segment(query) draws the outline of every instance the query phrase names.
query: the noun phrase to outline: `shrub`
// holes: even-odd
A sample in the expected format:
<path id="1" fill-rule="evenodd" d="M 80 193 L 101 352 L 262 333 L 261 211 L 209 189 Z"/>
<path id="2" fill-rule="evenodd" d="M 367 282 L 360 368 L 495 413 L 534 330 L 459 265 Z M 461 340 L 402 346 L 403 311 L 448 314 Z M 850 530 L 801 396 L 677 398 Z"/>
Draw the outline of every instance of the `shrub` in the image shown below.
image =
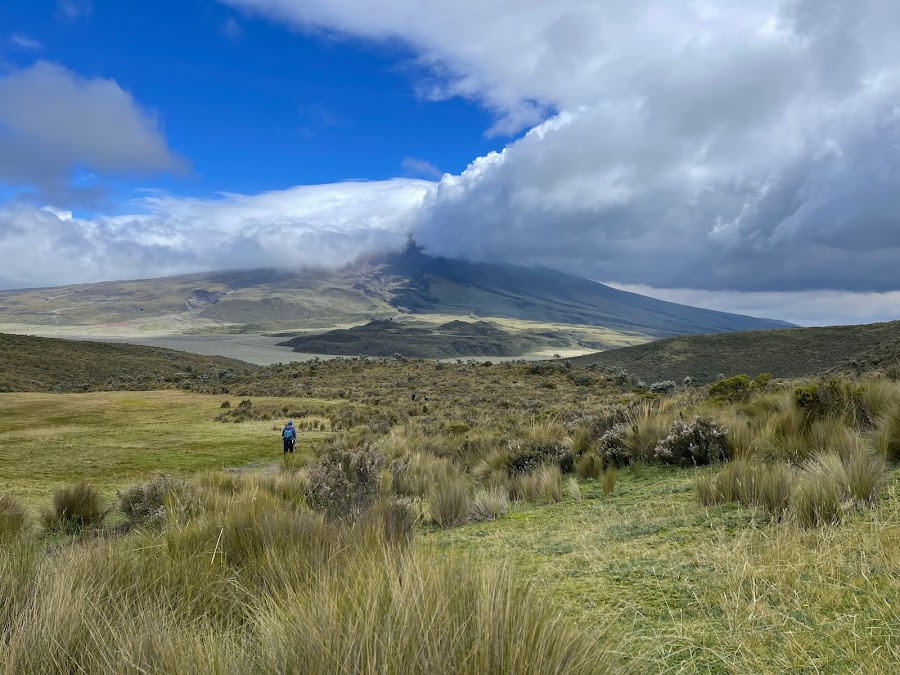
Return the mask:
<path id="1" fill-rule="evenodd" d="M 370 446 L 363 446 L 355 449 L 336 448 L 327 453 L 318 464 L 310 468 L 309 475 L 309 485 L 307 500 L 310 506 L 334 518 L 355 518 L 362 514 L 377 498 L 380 488 L 380 472 L 384 462 L 384 454 Z"/>
<path id="2" fill-rule="evenodd" d="M 468 481 L 463 475 L 445 472 L 435 480 L 428 497 L 431 518 L 438 525 L 442 527 L 451 527 L 466 522 L 470 514 Z"/>
<path id="3" fill-rule="evenodd" d="M 746 399 L 750 392 L 752 383 L 748 375 L 744 374 L 741 374 L 722 379 L 710 386 L 709 391 L 710 398 L 718 401 L 735 403 Z"/>
<path id="4" fill-rule="evenodd" d="M 528 439 L 524 441 L 516 441 L 510 444 L 510 456 L 508 462 L 508 468 L 511 473 L 526 474 L 544 464 L 554 464 L 565 472 L 571 472 L 574 464 L 573 452 L 560 441 L 548 440 Z"/>
<path id="5" fill-rule="evenodd" d="M 99 492 L 83 481 L 71 487 L 59 489 L 54 492 L 52 504 L 42 515 L 42 522 L 49 530 L 60 530 L 68 532 L 75 532 L 87 527 L 100 525 L 105 517 L 105 513 L 100 505 Z"/>
<path id="6" fill-rule="evenodd" d="M 630 461 L 630 454 L 627 444 L 627 427 L 623 424 L 616 424 L 605 432 L 599 439 L 598 450 L 599 454 L 605 465 L 621 467 L 627 465 Z"/>
<path id="7" fill-rule="evenodd" d="M 7 495 L 0 495 L 0 544 L 8 543 L 20 537 L 25 528 L 26 522 L 26 514 L 25 510 L 18 501 Z"/>
<path id="8" fill-rule="evenodd" d="M 710 420 L 695 416 L 689 424 L 679 419 L 673 422 L 669 435 L 658 443 L 654 451 L 654 456 L 664 462 L 685 466 L 696 465 L 703 465 L 726 460 L 728 455 L 727 430 Z"/>
<path id="9" fill-rule="evenodd" d="M 811 420 L 834 417 L 844 420 L 848 425 L 859 427 L 871 426 L 873 420 L 865 400 L 865 388 L 860 384 L 837 378 L 831 378 L 794 388 L 794 400 L 797 407 L 804 412 Z"/>
<path id="10" fill-rule="evenodd" d="M 650 385 L 650 390 L 652 393 L 663 394 L 663 395 L 672 393 L 677 389 L 677 385 L 674 381 L 668 380 L 655 382 Z"/>
<path id="11" fill-rule="evenodd" d="M 471 503 L 471 515 L 473 520 L 480 521 L 491 521 L 496 519 L 507 512 L 509 503 L 506 489 L 500 486 L 493 486 L 486 489 L 480 489 L 476 491 Z"/>
<path id="12" fill-rule="evenodd" d="M 119 494 L 119 502 L 121 510 L 129 522 L 136 523 L 161 519 L 165 514 L 165 501 L 170 494 L 183 490 L 186 485 L 186 480 L 171 477 L 166 475 L 158 475 L 145 484 L 131 486 Z"/>
<path id="13" fill-rule="evenodd" d="M 751 389 L 755 392 L 763 391 L 769 386 L 772 377 L 771 374 L 766 372 L 767 373 L 761 373 L 752 381 L 751 385 Z"/>

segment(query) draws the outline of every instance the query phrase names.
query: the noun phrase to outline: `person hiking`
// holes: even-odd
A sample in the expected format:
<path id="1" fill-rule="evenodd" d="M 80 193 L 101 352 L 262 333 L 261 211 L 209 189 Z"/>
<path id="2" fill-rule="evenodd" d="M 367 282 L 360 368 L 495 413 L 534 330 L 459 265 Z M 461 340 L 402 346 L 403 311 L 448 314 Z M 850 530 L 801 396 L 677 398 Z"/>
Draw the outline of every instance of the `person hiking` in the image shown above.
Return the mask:
<path id="1" fill-rule="evenodd" d="M 296 432 L 290 419 L 282 430 L 283 448 L 283 453 L 293 453 L 296 439 Z"/>

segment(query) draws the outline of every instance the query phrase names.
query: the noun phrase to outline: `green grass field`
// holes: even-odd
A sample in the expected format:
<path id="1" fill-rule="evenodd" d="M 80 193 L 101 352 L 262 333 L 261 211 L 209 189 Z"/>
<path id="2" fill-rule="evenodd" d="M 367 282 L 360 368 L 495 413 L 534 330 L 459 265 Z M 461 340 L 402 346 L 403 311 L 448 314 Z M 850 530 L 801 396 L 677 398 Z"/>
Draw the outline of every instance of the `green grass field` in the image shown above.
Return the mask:
<path id="1" fill-rule="evenodd" d="M 5 491 L 33 507 L 47 500 L 53 489 L 85 479 L 109 497 L 117 490 L 142 480 L 155 472 L 192 473 L 202 470 L 281 462 L 280 433 L 273 428 L 284 420 L 258 421 L 230 424 L 213 421 L 223 401 L 239 402 L 234 397 L 201 395 L 171 390 L 150 392 L 112 392 L 77 394 L 0 393 L 0 444 L 3 460 L 0 464 L 0 481 Z M 299 439 L 298 450 L 320 443 L 329 434 L 322 432 L 302 432 Z M 258 405 L 301 406 L 306 402 L 301 399 L 268 399 L 262 397 L 253 399 Z"/>

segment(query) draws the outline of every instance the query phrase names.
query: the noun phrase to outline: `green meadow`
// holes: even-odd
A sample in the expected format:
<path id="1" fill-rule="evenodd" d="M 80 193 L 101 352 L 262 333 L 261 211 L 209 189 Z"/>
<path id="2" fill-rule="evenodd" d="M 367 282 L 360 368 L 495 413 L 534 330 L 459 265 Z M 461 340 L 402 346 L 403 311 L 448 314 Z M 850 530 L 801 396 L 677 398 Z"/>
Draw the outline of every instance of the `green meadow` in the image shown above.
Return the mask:
<path id="1" fill-rule="evenodd" d="M 31 673 L 207 672 L 472 673 L 874 673 L 895 672 L 900 661 L 900 486 L 900 385 L 883 377 L 787 381 L 735 378 L 707 387 L 657 383 L 655 392 L 603 370 L 556 363 L 537 365 L 345 360 L 261 368 L 229 380 L 229 393 L 199 393 L 183 390 L 0 394 L 0 671 Z M 299 427 L 298 453 L 283 462 L 278 430 L 289 415 Z M 411 399 L 411 388 L 429 392 L 429 401 Z"/>

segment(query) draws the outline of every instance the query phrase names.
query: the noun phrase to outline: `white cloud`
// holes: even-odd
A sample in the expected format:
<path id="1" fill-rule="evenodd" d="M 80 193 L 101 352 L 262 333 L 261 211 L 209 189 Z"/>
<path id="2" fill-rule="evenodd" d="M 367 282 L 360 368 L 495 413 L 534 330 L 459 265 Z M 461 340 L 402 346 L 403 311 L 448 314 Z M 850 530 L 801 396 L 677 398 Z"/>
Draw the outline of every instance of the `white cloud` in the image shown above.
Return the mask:
<path id="1" fill-rule="evenodd" d="M 73 168 L 82 167 L 101 173 L 176 171 L 183 168 L 183 162 L 169 150 L 155 115 L 140 108 L 129 93 L 121 89 L 115 81 L 101 78 L 83 78 L 59 65 L 40 60 L 30 67 L 0 75 L 0 184 L 36 188 L 50 199 L 74 190 L 69 181 Z"/>
<path id="2" fill-rule="evenodd" d="M 318 186 L 305 186 L 251 196 L 227 194 L 211 199 L 190 199 L 154 194 L 139 201 L 140 212 L 132 215 L 102 216 L 90 219 L 75 218 L 71 212 L 50 206 L 39 209 L 18 202 L 0 206 L 0 282 L 7 287 L 45 286 L 112 279 L 143 278 L 199 271 L 264 267 L 295 269 L 305 266 L 339 267 L 365 253 L 401 248 L 406 240 L 411 215 L 417 210 L 430 183 L 409 179 L 397 179 L 378 182 L 351 182 Z"/>
<path id="3" fill-rule="evenodd" d="M 401 167 L 411 174 L 435 178 L 440 178 L 442 174 L 441 170 L 436 166 L 426 160 L 413 157 L 407 157 L 402 160 Z"/>
<path id="4" fill-rule="evenodd" d="M 39 41 L 21 33 L 15 33 L 10 36 L 9 41 L 15 48 L 27 51 L 39 51 L 43 49 L 43 44 Z"/>

